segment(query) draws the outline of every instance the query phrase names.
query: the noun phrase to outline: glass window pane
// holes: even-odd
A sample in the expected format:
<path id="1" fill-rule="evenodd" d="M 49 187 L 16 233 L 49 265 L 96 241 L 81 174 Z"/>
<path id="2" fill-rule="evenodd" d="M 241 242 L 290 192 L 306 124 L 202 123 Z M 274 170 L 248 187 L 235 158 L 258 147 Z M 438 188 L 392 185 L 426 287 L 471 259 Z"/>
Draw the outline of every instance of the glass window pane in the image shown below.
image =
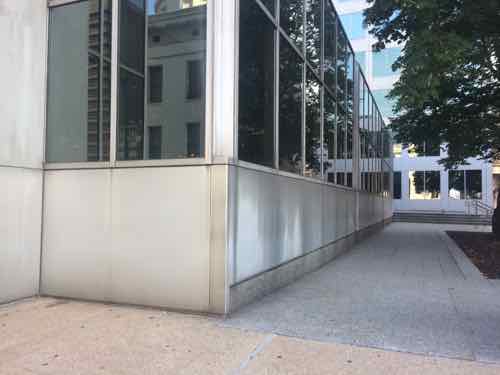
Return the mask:
<path id="1" fill-rule="evenodd" d="M 361 52 L 356 52 L 355 55 L 356 60 L 359 64 L 362 71 L 366 74 L 366 52 L 364 51 L 359 51 Z"/>
<path id="2" fill-rule="evenodd" d="M 280 82 L 279 89 L 279 167 L 283 170 L 295 173 L 302 173 L 302 92 L 303 64 L 300 58 L 284 38 L 280 39 L 280 74 L 279 78 Z"/>
<path id="3" fill-rule="evenodd" d="M 143 143 L 144 121 L 144 82 L 143 78 L 122 68 L 120 72 L 119 92 L 120 102 L 118 118 L 119 123 L 118 136 L 118 160 L 143 160 Z"/>
<path id="4" fill-rule="evenodd" d="M 351 40 L 357 39 L 364 38 L 366 34 L 366 30 L 363 25 L 363 16 L 362 12 L 358 12 L 354 13 L 344 14 L 340 16 L 342 24 L 344 27 L 348 37 Z"/>
<path id="5" fill-rule="evenodd" d="M 387 97 L 388 93 L 389 95 L 390 90 L 374 90 L 373 93 L 374 98 L 377 104 L 382 116 L 387 118 L 395 116 L 394 115 L 393 108 L 394 102 Z"/>
<path id="6" fill-rule="evenodd" d="M 347 57 L 346 55 L 347 51 L 347 42 L 345 36 L 343 32 L 339 32 L 339 35 L 337 47 L 337 64 L 336 68 L 337 76 L 337 95 L 338 105 L 345 108 L 346 93 L 347 73 L 347 69 L 346 65 Z"/>
<path id="7" fill-rule="evenodd" d="M 145 60 L 144 56 L 145 40 L 145 4 L 144 0 L 120 0 L 120 48 L 119 57 L 120 63 L 142 75 L 143 73 Z"/>
<path id="8" fill-rule="evenodd" d="M 425 172 L 425 185 L 427 197 L 426 199 L 440 199 L 440 192 L 441 194 L 440 185 L 440 172 L 438 171 L 428 171 L 430 172 Z"/>
<path id="9" fill-rule="evenodd" d="M 321 52 L 321 0 L 306 0 L 307 7 L 306 12 L 307 16 L 306 21 L 306 56 L 308 61 L 315 69 L 319 70 L 320 66 Z"/>
<path id="10" fill-rule="evenodd" d="M 393 48 L 387 48 L 379 52 L 372 52 L 373 60 L 373 77 L 382 77 L 396 75 L 398 74 L 397 70 L 395 73 L 392 69 L 392 66 L 401 53 L 402 49 L 398 47 Z"/>
<path id="11" fill-rule="evenodd" d="M 321 176 L 321 119 L 320 92 L 320 84 L 312 72 L 308 69 L 307 73 L 306 90 L 306 151 L 306 156 L 305 175 L 311 177 L 317 177 Z"/>
<path id="12" fill-rule="evenodd" d="M 325 37 L 324 68 L 324 80 L 327 87 L 335 93 L 336 85 L 336 18 L 333 7 L 328 0 L 325 4 L 325 20 L 324 33 Z"/>
<path id="13" fill-rule="evenodd" d="M 190 100 L 196 99 L 200 99 L 204 94 L 204 78 L 205 74 L 204 69 L 204 62 L 200 59 L 195 60 L 190 60 L 186 62 L 187 66 L 186 67 L 186 98 Z"/>
<path id="14" fill-rule="evenodd" d="M 275 48 L 274 44 L 275 28 L 254 1 L 246 1 L 241 3 L 240 14 L 240 41 L 245 48 L 240 49 L 239 64 L 239 131 L 238 135 L 239 149 L 239 159 L 272 167 L 274 163 L 274 56 Z"/>
<path id="15" fill-rule="evenodd" d="M 335 142 L 336 120 L 336 104 L 334 99 L 330 95 L 325 92 L 324 99 L 324 154 L 326 159 L 328 159 L 324 161 L 324 171 L 330 170 L 334 166 L 335 158 Z"/>
<path id="16" fill-rule="evenodd" d="M 162 101 L 163 75 L 163 66 L 149 66 L 149 103 L 161 103 Z"/>
<path id="17" fill-rule="evenodd" d="M 280 0 L 280 26 L 284 31 L 296 45 L 300 49 L 302 49 L 304 38 L 304 0 Z"/>
<path id="18" fill-rule="evenodd" d="M 335 164 L 335 168 L 337 172 L 337 177 L 340 173 L 344 173 L 346 170 L 346 115 L 343 109 L 339 106 L 337 106 L 337 159 Z M 338 179 L 337 183 L 343 185 L 345 184 L 345 178 L 341 178 L 342 183 L 340 183 Z"/>
<path id="19" fill-rule="evenodd" d="M 394 182 L 393 180 L 394 185 L 393 190 L 393 199 L 401 199 L 402 197 L 402 176 L 401 172 L 394 172 L 393 176 Z"/>
<path id="20" fill-rule="evenodd" d="M 261 0 L 261 2 L 269 11 L 274 17 L 275 14 L 275 0 Z M 243 2 L 241 2 L 239 7 L 243 6 Z M 245 2 L 250 2 L 248 1 L 247 1 Z"/>
<path id="21" fill-rule="evenodd" d="M 142 53 L 142 59 L 147 61 L 147 66 L 162 66 L 162 74 L 150 75 L 145 92 L 151 94 L 161 86 L 161 102 L 148 101 L 146 121 L 139 117 L 141 97 L 134 93 L 141 90 L 140 82 L 143 73 L 134 67 L 135 58 L 121 58 L 120 70 L 134 76 L 134 84 L 119 88 L 120 96 L 119 104 L 118 155 L 119 160 L 152 159 L 200 158 L 205 157 L 205 98 L 206 66 L 206 30 L 207 0 L 184 0 L 175 2 L 164 0 L 146 0 L 146 18 L 148 36 L 146 41 L 144 32 L 139 39 L 141 31 L 139 20 L 130 24 L 122 20 L 121 26 L 130 29 L 124 33 L 120 29 L 120 42 L 135 46 L 129 55 L 135 56 L 140 54 L 146 43 L 146 51 Z M 135 108 L 135 120 L 122 116 L 125 111 L 121 107 L 127 104 Z M 141 0 L 128 0 L 128 7 L 137 13 L 141 10 Z M 134 13 L 133 19 L 140 17 Z M 126 132 L 136 135 L 120 134 Z M 153 130 L 143 131 L 152 128 L 157 130 Z"/>
<path id="22" fill-rule="evenodd" d="M 110 1 L 91 0 L 71 4 L 50 9 L 47 117 L 46 162 L 77 162 L 109 160 L 109 132 L 110 81 L 111 77 L 109 65 L 104 59 L 110 42 L 106 30 L 111 30 L 111 10 Z M 100 17 L 103 10 L 104 17 Z"/>
<path id="23" fill-rule="evenodd" d="M 460 200 L 465 199 L 465 184 L 464 171 L 449 171 L 449 198 Z"/>
<path id="24" fill-rule="evenodd" d="M 409 187 L 410 199 L 413 200 L 426 199 L 425 188 L 425 172 L 421 171 L 409 171 Z"/>
<path id="25" fill-rule="evenodd" d="M 482 170 L 467 170 L 466 175 L 467 199 L 475 199 L 479 200 L 482 199 Z"/>

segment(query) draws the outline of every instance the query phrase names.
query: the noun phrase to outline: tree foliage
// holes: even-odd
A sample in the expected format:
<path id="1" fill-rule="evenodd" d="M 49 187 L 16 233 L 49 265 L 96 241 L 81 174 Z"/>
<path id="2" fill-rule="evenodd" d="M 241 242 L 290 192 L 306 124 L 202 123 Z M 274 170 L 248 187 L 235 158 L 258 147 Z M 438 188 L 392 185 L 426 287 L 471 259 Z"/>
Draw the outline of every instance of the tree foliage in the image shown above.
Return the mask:
<path id="1" fill-rule="evenodd" d="M 487 160 L 500 159 L 500 0 L 367 0 L 372 6 L 365 11 L 365 22 L 377 40 L 374 49 L 378 51 L 393 43 L 404 44 L 403 53 L 393 66 L 394 70 L 399 69 L 402 74 L 388 97 L 395 100 L 395 111 L 399 114 L 391 122 L 399 142 L 420 145 L 429 140 L 447 144 L 448 157 L 441 161 L 447 168 L 466 163 L 465 158 L 479 156 Z"/>

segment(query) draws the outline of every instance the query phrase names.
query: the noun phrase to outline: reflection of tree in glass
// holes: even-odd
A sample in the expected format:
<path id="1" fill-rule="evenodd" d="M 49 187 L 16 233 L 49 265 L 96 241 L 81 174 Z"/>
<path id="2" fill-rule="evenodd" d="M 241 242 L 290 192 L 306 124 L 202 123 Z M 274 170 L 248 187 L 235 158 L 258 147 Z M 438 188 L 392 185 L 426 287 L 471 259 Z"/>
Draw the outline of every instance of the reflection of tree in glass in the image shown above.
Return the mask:
<path id="1" fill-rule="evenodd" d="M 319 70 L 321 53 L 321 0 L 307 0 L 306 5 L 306 41 L 305 45 L 307 59 L 314 68 Z"/>
<path id="2" fill-rule="evenodd" d="M 321 146 L 320 129 L 321 125 L 320 121 L 321 117 L 320 96 L 320 84 L 316 79 L 312 73 L 308 70 L 307 74 L 306 91 L 306 161 L 306 172 L 312 176 L 318 176 L 321 172 Z"/>
<path id="3" fill-rule="evenodd" d="M 291 40 L 295 42 L 296 46 L 301 49 L 303 45 L 304 35 L 304 0 L 282 0 L 280 3 L 280 25 Z"/>
<path id="4" fill-rule="evenodd" d="M 336 19 L 334 11 L 330 1 L 325 1 L 325 16 L 324 35 L 325 39 L 324 48 L 324 77 L 325 83 L 334 93 L 335 91 L 336 58 L 336 53 L 335 49 L 336 43 Z"/>
<path id="5" fill-rule="evenodd" d="M 301 173 L 302 165 L 302 77 L 303 64 L 301 59 L 284 38 L 280 39 L 280 56 L 279 69 L 280 73 L 279 100 L 279 151 L 280 169 L 296 173 Z"/>
<path id="6" fill-rule="evenodd" d="M 274 28 L 263 12 L 254 1 L 246 1 L 241 3 L 240 14 L 240 36 L 241 44 L 240 53 L 239 90 L 239 128 L 238 133 L 239 159 L 273 167 L 274 160 Z"/>

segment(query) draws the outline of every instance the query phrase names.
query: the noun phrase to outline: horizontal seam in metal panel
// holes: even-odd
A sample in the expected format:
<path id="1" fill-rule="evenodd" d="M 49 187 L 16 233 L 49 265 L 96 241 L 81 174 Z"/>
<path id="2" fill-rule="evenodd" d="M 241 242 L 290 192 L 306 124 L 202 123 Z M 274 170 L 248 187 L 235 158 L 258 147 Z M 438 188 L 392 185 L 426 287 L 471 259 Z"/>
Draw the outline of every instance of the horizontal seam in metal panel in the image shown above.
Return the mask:
<path id="1" fill-rule="evenodd" d="M 21 169 L 32 170 L 36 170 L 43 171 L 43 168 L 32 167 L 26 166 L 25 166 L 7 165 L 0 164 L 0 168 L 8 168 Z"/>

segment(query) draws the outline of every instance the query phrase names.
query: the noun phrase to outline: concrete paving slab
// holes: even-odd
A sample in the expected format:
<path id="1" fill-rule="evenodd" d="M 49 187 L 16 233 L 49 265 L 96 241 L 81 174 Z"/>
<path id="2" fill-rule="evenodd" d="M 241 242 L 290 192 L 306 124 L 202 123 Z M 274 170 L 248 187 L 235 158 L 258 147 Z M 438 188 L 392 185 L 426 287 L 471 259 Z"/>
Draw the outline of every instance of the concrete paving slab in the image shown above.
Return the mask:
<path id="1" fill-rule="evenodd" d="M 446 374 L 463 375 L 497 375 L 500 368 L 496 366 L 465 361 L 432 358 L 421 356 L 334 344 L 328 344 L 278 336 L 268 345 L 266 349 L 256 355 L 254 360 L 240 374 L 257 375 L 288 374 L 313 375 L 336 374 L 340 375 L 351 374 L 382 375 L 423 375 L 442 375 Z"/>

